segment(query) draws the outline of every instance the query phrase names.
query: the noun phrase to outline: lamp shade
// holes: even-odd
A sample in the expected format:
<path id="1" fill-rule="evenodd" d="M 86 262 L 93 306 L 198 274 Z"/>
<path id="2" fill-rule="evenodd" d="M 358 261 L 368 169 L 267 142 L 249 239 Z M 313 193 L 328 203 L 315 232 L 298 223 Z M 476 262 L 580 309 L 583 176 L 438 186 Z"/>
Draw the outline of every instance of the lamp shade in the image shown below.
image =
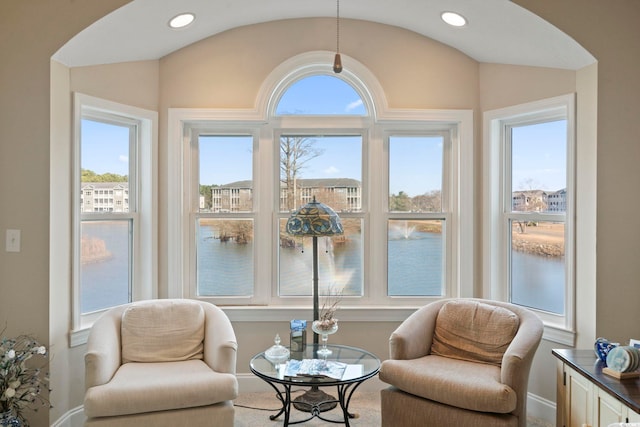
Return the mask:
<path id="1" fill-rule="evenodd" d="M 313 201 L 308 203 L 293 213 L 286 223 L 286 230 L 288 234 L 296 236 L 305 236 L 314 237 L 340 235 L 344 233 L 341 221 L 335 211 L 323 203 L 317 202 L 314 195 Z"/>

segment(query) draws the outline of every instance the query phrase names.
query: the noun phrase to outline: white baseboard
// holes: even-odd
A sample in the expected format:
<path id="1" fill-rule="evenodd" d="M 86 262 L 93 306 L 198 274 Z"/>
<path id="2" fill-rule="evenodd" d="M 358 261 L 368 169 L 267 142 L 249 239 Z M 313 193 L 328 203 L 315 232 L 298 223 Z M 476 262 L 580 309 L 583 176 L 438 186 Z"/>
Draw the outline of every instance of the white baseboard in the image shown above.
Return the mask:
<path id="1" fill-rule="evenodd" d="M 85 419 L 84 411 L 83 406 L 79 406 L 68 411 L 64 414 L 57 420 L 51 424 L 51 427 L 83 427 Z"/>
<path id="2" fill-rule="evenodd" d="M 527 406 L 527 415 L 535 417 L 544 420 L 552 425 L 556 425 L 556 410 L 557 406 L 555 402 L 546 399 L 532 393 L 528 393 Z"/>
<path id="3" fill-rule="evenodd" d="M 536 395 L 529 393 L 527 403 L 527 411 L 528 415 L 544 420 L 554 426 L 556 418 L 556 403 Z M 274 390 L 263 380 L 250 373 L 239 373 L 237 376 L 240 393 L 265 392 L 270 392 Z M 83 407 L 79 406 L 68 411 L 51 425 L 51 427 L 82 427 L 85 419 Z M 358 391 L 373 392 L 379 391 L 389 386 L 376 376 L 362 383 Z"/>

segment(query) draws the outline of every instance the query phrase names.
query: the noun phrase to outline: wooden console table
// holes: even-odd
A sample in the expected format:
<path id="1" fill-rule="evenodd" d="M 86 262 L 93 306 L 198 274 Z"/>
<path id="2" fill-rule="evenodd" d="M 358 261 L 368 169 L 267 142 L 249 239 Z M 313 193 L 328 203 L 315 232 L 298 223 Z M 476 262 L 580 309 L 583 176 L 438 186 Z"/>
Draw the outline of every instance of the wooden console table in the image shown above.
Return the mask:
<path id="1" fill-rule="evenodd" d="M 640 423 L 640 379 L 617 379 L 601 372 L 605 366 L 596 356 L 594 350 L 570 349 L 553 349 L 552 354 L 558 358 L 557 369 L 557 426 L 570 427 L 606 427 L 614 423 Z"/>

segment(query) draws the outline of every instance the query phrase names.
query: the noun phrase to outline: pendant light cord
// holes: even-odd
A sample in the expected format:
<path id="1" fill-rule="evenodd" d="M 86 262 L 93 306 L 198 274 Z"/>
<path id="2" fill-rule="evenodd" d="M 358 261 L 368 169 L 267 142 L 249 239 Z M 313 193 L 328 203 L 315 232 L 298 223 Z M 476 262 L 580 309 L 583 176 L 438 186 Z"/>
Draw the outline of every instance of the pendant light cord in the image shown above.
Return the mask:
<path id="1" fill-rule="evenodd" d="M 340 1 L 336 0 L 337 2 L 336 24 L 336 53 L 340 52 L 339 46 L 340 36 Z"/>
<path id="2" fill-rule="evenodd" d="M 339 0 L 336 0 L 337 13 L 336 14 L 336 53 L 334 58 L 333 69 L 334 73 L 339 73 L 343 70 L 342 63 L 340 53 L 340 15 Z"/>

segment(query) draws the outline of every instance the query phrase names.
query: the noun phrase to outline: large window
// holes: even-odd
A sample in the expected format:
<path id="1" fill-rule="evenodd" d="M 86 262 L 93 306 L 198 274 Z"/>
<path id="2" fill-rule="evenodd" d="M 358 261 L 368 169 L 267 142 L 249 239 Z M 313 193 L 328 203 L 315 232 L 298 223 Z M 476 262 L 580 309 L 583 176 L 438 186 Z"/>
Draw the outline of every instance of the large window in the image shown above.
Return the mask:
<path id="1" fill-rule="evenodd" d="M 505 129 L 505 147 L 507 172 L 512 177 L 507 184 L 505 218 L 506 235 L 510 235 L 508 249 L 508 281 L 511 302 L 555 314 L 564 315 L 565 311 L 566 268 L 565 243 L 567 192 L 567 119 L 507 125 Z"/>
<path id="2" fill-rule="evenodd" d="M 254 275 L 254 246 L 253 189 L 253 150 L 254 138 L 250 135 L 213 135 L 193 133 L 193 154 L 199 168 L 199 178 L 197 188 L 192 189 L 199 194 L 198 206 L 195 210 L 195 231 L 194 236 L 196 240 L 195 275 L 197 297 L 226 296 L 248 296 L 253 293 Z"/>
<path id="3" fill-rule="evenodd" d="M 105 309 L 154 294 L 150 286 L 144 282 L 155 277 L 155 258 L 153 222 L 154 188 L 152 174 L 154 159 L 153 129 L 155 120 L 155 113 L 113 103 L 77 93 L 75 100 L 75 158 L 74 271 L 74 329 L 81 329 L 89 324 Z"/>
<path id="4" fill-rule="evenodd" d="M 336 210 L 343 224 L 344 235 L 319 239 L 319 286 L 321 294 L 340 293 L 344 299 L 343 306 L 419 306 L 432 299 L 448 296 L 471 296 L 471 281 L 460 282 L 461 275 L 473 276 L 472 268 L 462 274 L 459 261 L 469 256 L 472 246 L 471 209 L 460 212 L 461 204 L 472 204 L 471 166 L 471 152 L 461 157 L 462 129 L 471 147 L 471 115 L 467 112 L 416 112 L 394 114 L 381 109 L 393 119 L 375 120 L 375 108 L 367 87 L 347 70 L 337 77 L 323 64 L 286 73 L 285 81 L 277 82 L 270 98 L 266 96 L 264 117 L 249 111 L 193 111 L 186 109 L 170 110 L 170 137 L 184 141 L 170 159 L 186 159 L 181 164 L 173 163 L 174 191 L 187 195 L 186 201 L 168 216 L 182 223 L 174 252 L 179 260 L 169 266 L 170 283 L 182 283 L 169 289 L 173 296 L 204 297 L 219 305 L 307 307 L 312 301 L 312 240 L 288 235 L 284 227 L 292 212 L 314 199 Z"/>
<path id="5" fill-rule="evenodd" d="M 448 210 L 446 197 L 443 204 L 443 179 L 448 180 L 450 174 L 443 175 L 446 163 L 444 153 L 448 151 L 450 140 L 447 133 L 443 135 L 431 133 L 420 135 L 391 135 L 388 140 L 389 180 L 387 259 L 387 268 L 388 296 L 446 296 L 447 265 L 446 244 Z"/>
<path id="6" fill-rule="evenodd" d="M 287 220 L 293 211 L 315 199 L 331 207 L 341 218 L 344 234 L 340 236 L 320 238 L 322 248 L 319 252 L 319 293 L 324 294 L 336 292 L 346 296 L 363 296 L 363 217 L 362 194 L 363 189 L 362 166 L 362 135 L 320 135 L 282 134 L 279 138 L 280 191 L 279 212 L 279 284 L 278 295 L 283 296 L 312 296 L 312 238 L 295 238 L 286 234 L 285 228 Z"/>
<path id="7" fill-rule="evenodd" d="M 547 324 L 568 330 L 572 330 L 574 282 L 573 240 L 574 180 L 573 174 L 574 142 L 573 96 L 567 96 L 488 113 L 487 127 L 490 129 L 494 164 L 501 165 L 498 176 L 489 192 L 494 195 L 495 204 L 489 216 L 495 220 L 488 242 L 494 245 L 497 262 L 494 266 L 498 285 L 493 290 L 493 294 L 511 302 L 537 311 Z"/>
<path id="8" fill-rule="evenodd" d="M 135 156 L 137 144 L 137 126 L 135 122 L 131 122 L 98 114 L 87 113 L 81 118 L 80 159 L 80 216 L 81 220 L 80 247 L 80 308 L 82 315 L 131 301 L 133 234 L 137 233 L 135 180 Z"/>

